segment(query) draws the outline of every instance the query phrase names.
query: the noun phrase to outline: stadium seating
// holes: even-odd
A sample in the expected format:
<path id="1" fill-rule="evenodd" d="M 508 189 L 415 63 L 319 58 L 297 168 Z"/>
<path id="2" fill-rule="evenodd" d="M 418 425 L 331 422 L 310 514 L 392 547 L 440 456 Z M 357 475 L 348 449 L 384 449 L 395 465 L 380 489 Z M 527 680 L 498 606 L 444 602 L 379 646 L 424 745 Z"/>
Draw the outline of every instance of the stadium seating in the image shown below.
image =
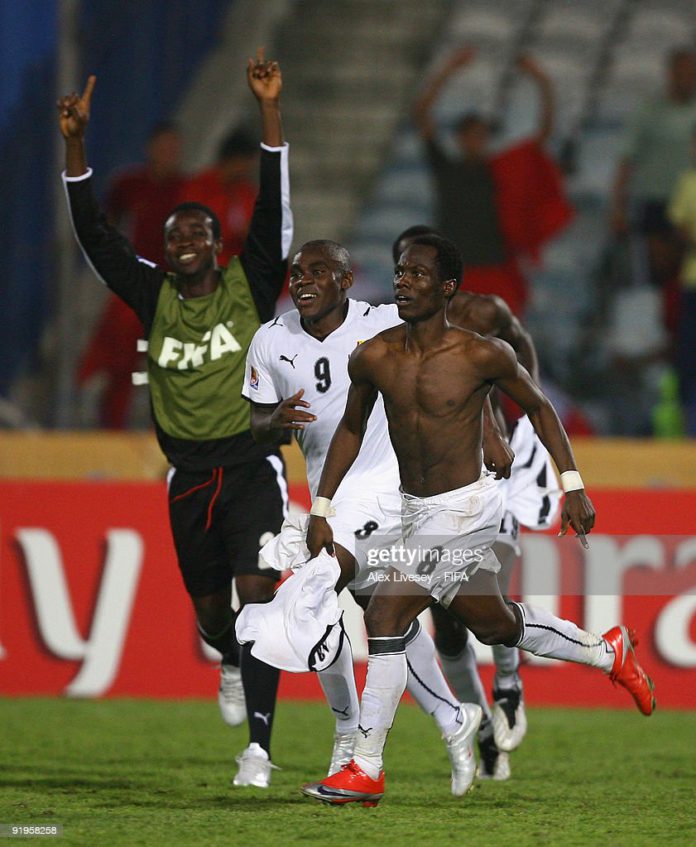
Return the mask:
<path id="1" fill-rule="evenodd" d="M 690 0 L 555 0 L 551 4 L 538 0 L 512 3 L 459 0 L 438 45 L 433 48 L 432 67 L 454 48 L 466 44 L 477 47 L 477 60 L 454 78 L 443 93 L 435 115 L 445 129 L 464 111 L 472 108 L 502 119 L 497 143 L 501 145 L 527 134 L 533 128 L 537 102 L 531 84 L 510 71 L 515 53 L 530 52 L 545 66 L 555 85 L 557 114 L 553 148 L 560 153 L 572 141 L 573 169 L 567 185 L 578 214 L 573 226 L 547 250 L 542 268 L 532 272 L 534 299 L 527 319 L 548 369 L 561 384 L 574 381 L 574 348 L 600 297 L 596 289 L 595 274 L 607 244 L 607 197 L 617 164 L 625 119 L 638 102 L 663 85 L 665 54 L 689 41 L 696 30 L 696 3 Z M 386 247 L 406 225 L 432 222 L 432 189 L 419 140 L 407 115 L 392 143 L 390 155 L 354 230 L 351 247 L 359 267 L 361 284 L 374 295 L 388 299 L 392 268 Z M 600 429 L 607 424 L 600 410 L 595 417 Z"/>

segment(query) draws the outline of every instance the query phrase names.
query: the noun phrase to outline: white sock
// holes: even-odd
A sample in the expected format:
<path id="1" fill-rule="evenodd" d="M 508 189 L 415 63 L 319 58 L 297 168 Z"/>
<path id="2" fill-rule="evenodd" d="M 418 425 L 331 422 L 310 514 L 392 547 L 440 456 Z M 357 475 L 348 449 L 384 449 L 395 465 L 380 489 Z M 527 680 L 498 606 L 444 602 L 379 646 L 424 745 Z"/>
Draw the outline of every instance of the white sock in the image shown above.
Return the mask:
<path id="1" fill-rule="evenodd" d="M 403 636 L 394 638 L 368 638 L 368 647 L 369 651 L 367 677 L 362 696 L 360 715 L 356 744 L 353 758 L 357 765 L 373 779 L 377 779 L 382 769 L 384 748 L 388 732 L 392 725 L 395 713 L 407 683 L 407 666 Z"/>
<path id="2" fill-rule="evenodd" d="M 406 653 L 408 672 L 407 689 L 422 709 L 433 717 L 443 735 L 449 737 L 461 727 L 463 722 L 459 703 L 453 695 L 437 662 L 434 642 L 430 635 L 423 629 L 418 621 L 414 621 L 414 626 L 406 634 Z"/>
<path id="3" fill-rule="evenodd" d="M 479 675 L 475 651 L 469 639 L 461 652 L 455 656 L 449 656 L 439 653 L 440 658 L 444 672 L 457 697 L 460 702 L 476 703 L 481 706 L 484 714 L 483 722 L 491 718 L 491 712 L 483 686 Z"/>
<path id="4" fill-rule="evenodd" d="M 523 685 L 518 672 L 520 660 L 518 647 L 507 647 L 503 645 L 494 645 L 492 648 L 493 657 L 496 669 L 494 684 L 495 689 L 513 689 L 521 690 Z"/>
<path id="5" fill-rule="evenodd" d="M 517 608 L 521 610 L 523 621 L 523 632 L 517 646 L 521 649 L 543 656 L 584 664 L 600 668 L 607 672 L 611 671 L 615 654 L 603 637 L 583 630 L 571 621 L 560 619 L 543 609 L 523 603 L 516 603 Z"/>
<path id="6" fill-rule="evenodd" d="M 336 731 L 342 733 L 353 732 L 357 729 L 360 710 L 359 700 L 355 681 L 352 646 L 346 633 L 341 651 L 335 662 L 327 669 L 319 671 L 317 675 L 328 704 L 336 718 Z"/>

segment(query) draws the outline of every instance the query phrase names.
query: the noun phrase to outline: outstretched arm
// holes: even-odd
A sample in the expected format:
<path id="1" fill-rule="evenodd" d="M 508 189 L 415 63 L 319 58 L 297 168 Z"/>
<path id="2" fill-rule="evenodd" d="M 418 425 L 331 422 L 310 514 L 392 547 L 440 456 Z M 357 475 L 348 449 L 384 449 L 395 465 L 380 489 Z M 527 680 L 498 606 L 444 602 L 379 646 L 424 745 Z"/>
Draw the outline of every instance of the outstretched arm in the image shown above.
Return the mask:
<path id="1" fill-rule="evenodd" d="M 282 75 L 277 61 L 265 60 L 264 47 L 257 48 L 256 59 L 249 58 L 247 65 L 247 78 L 250 89 L 258 101 L 262 119 L 262 142 L 269 147 L 281 147 L 284 141 L 280 111 L 280 94 L 282 87 Z"/>
<path id="2" fill-rule="evenodd" d="M 364 359 L 365 352 L 359 347 L 352 355 L 349 361 L 349 374 L 351 381 L 344 414 L 333 436 L 324 464 L 315 500 L 313 504 L 308 526 L 307 543 L 310 553 L 314 558 L 323 548 L 333 554 L 333 534 L 326 518 L 331 499 L 358 456 L 369 417 L 377 397 L 377 391 L 367 375 Z"/>
<path id="3" fill-rule="evenodd" d="M 536 136 L 539 143 L 544 144 L 552 134 L 555 120 L 555 108 L 552 83 L 549 77 L 543 69 L 532 57 L 523 55 L 518 58 L 517 63 L 519 71 L 530 78 L 536 86 L 539 95 L 540 105 L 539 125 Z"/>
<path id="4" fill-rule="evenodd" d="M 277 62 L 265 60 L 263 48 L 258 48 L 256 59 L 248 59 L 247 72 L 248 85 L 259 103 L 263 127 L 259 190 L 245 245 L 240 258 L 250 284 L 251 292 L 261 322 L 272 319 L 286 275 L 288 255 L 293 236 L 293 219 L 290 204 L 290 188 L 288 158 L 288 148 L 284 141 L 280 112 L 281 73 Z"/>
<path id="5" fill-rule="evenodd" d="M 84 138 L 89 121 L 92 95 L 97 78 L 92 74 L 88 79 L 82 96 L 74 92 L 60 98 L 57 103 L 59 112 L 59 127 L 65 141 L 66 167 L 66 176 L 71 177 L 78 177 L 84 175 L 88 169 L 84 144 Z"/>
<path id="6" fill-rule="evenodd" d="M 577 467 L 569 440 L 554 408 L 523 367 L 519 365 L 511 348 L 507 344 L 496 339 L 485 339 L 479 345 L 472 358 L 481 378 L 496 386 L 522 407 L 530 419 L 539 438 L 548 450 L 561 474 L 571 471 L 577 472 Z M 585 545 L 584 535 L 590 532 L 594 524 L 594 509 L 583 488 L 567 490 L 562 475 L 561 480 L 566 494 L 562 515 L 561 535 L 567 532 L 568 526 L 572 526 Z"/>
<path id="7" fill-rule="evenodd" d="M 64 180 L 74 230 L 79 243 L 97 277 L 133 308 L 147 330 L 155 310 L 164 272 L 148 263 L 139 260 L 127 239 L 109 223 L 96 201 L 91 186 L 91 172 L 87 164 L 84 142 L 90 115 L 91 100 L 96 81 L 96 76 L 90 76 L 82 94 L 72 93 L 57 100 L 59 127 L 65 142 L 65 169 Z"/>
<path id="8" fill-rule="evenodd" d="M 455 52 L 438 72 L 429 82 L 424 90 L 416 101 L 414 108 L 414 118 L 421 137 L 427 141 L 434 140 L 436 133 L 436 129 L 433 117 L 433 108 L 445 84 L 456 71 L 472 62 L 476 52 L 471 48 L 464 48 Z"/>

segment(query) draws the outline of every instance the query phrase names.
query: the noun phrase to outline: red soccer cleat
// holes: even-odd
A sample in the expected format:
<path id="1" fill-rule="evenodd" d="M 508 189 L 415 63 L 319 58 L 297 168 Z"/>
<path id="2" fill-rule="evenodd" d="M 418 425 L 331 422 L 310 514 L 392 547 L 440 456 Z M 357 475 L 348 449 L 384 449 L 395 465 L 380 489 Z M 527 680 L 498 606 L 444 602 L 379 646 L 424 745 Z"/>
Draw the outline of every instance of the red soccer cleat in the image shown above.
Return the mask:
<path id="1" fill-rule="evenodd" d="M 633 697 L 640 711 L 647 716 L 651 715 L 657 706 L 654 694 L 654 683 L 637 661 L 635 654 L 634 647 L 638 642 L 634 631 L 622 626 L 617 626 L 604 633 L 603 638 L 608 642 L 615 652 L 615 658 L 609 677 L 614 684 L 618 683 L 629 691 Z"/>
<path id="2" fill-rule="evenodd" d="M 372 779 L 352 760 L 338 772 L 317 783 L 309 783 L 302 786 L 302 792 L 306 795 L 330 805 L 342 805 L 354 802 L 360 802 L 364 806 L 376 806 L 383 797 L 384 789 L 384 772 L 380 772 L 378 779 Z"/>

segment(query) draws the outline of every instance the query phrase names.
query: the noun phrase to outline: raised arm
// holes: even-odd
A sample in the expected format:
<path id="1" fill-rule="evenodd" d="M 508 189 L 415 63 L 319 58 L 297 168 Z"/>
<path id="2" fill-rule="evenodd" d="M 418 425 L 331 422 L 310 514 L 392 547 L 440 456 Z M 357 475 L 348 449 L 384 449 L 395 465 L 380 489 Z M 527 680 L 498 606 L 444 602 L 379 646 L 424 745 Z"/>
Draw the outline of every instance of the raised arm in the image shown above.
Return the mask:
<path id="1" fill-rule="evenodd" d="M 95 75 L 90 75 L 81 96 L 74 92 L 60 98 L 57 103 L 59 112 L 59 127 L 65 141 L 65 152 L 66 174 L 69 178 L 80 177 L 87 173 L 88 169 L 84 144 L 84 139 L 90 116 L 92 94 L 96 83 Z"/>
<path id="2" fill-rule="evenodd" d="M 552 134 L 555 121 L 555 108 L 553 88 L 550 78 L 540 65 L 530 56 L 524 55 L 517 58 L 517 66 L 519 71 L 530 78 L 537 88 L 539 99 L 539 122 L 536 137 L 540 144 L 544 144 Z"/>
<path id="3" fill-rule="evenodd" d="M 333 555 L 333 534 L 326 518 L 332 514 L 330 502 L 341 482 L 358 456 L 369 417 L 377 397 L 377 391 L 369 377 L 365 350 L 359 346 L 350 357 L 348 369 L 351 381 L 344 414 L 333 436 L 324 464 L 316 496 L 312 507 L 308 526 L 307 543 L 310 554 L 314 557 L 324 548 Z"/>
<path id="4" fill-rule="evenodd" d="M 531 421 L 538 436 L 551 455 L 561 476 L 561 482 L 566 494 L 562 515 L 561 535 L 566 533 L 570 524 L 584 543 L 584 535 L 590 532 L 594 524 L 594 509 L 589 499 L 585 494 L 568 437 L 552 405 L 526 371 L 518 362 L 510 346 L 499 340 L 490 338 L 482 340 L 472 355 L 472 361 L 482 379 L 496 386 L 521 406 Z"/>
<path id="5" fill-rule="evenodd" d="M 436 135 L 436 127 L 433 116 L 434 106 L 442 90 L 449 79 L 460 69 L 470 64 L 475 56 L 475 51 L 471 48 L 464 48 L 455 52 L 442 67 L 430 80 L 414 105 L 414 120 L 422 138 L 427 141 L 433 141 Z"/>
<path id="6" fill-rule="evenodd" d="M 288 148 L 284 141 L 280 110 L 280 95 L 282 87 L 282 76 L 277 62 L 265 60 L 263 48 L 258 48 L 256 59 L 248 59 L 247 78 L 250 89 L 258 101 L 262 119 L 262 151 L 260 163 L 259 191 L 243 252 L 240 258 L 250 284 L 252 294 L 261 322 L 269 320 L 274 316 L 276 302 L 284 284 L 287 268 L 287 260 L 293 236 L 293 223 L 290 200 Z"/>
<path id="7" fill-rule="evenodd" d="M 280 110 L 280 95 L 282 87 L 282 76 L 278 62 L 265 59 L 264 48 L 260 47 L 257 51 L 256 59 L 249 58 L 247 64 L 247 78 L 250 89 L 258 101 L 262 119 L 262 142 L 269 147 L 278 148 L 284 145 L 284 141 Z"/>
<path id="8" fill-rule="evenodd" d="M 134 309 L 147 328 L 154 312 L 164 272 L 148 263 L 139 261 L 132 247 L 125 237 L 109 223 L 97 203 L 92 190 L 91 171 L 87 164 L 84 141 L 89 121 L 92 96 L 97 78 L 90 75 L 82 95 L 72 93 L 57 100 L 59 127 L 65 142 L 65 166 L 64 181 L 73 227 L 80 246 L 97 277 Z"/>

